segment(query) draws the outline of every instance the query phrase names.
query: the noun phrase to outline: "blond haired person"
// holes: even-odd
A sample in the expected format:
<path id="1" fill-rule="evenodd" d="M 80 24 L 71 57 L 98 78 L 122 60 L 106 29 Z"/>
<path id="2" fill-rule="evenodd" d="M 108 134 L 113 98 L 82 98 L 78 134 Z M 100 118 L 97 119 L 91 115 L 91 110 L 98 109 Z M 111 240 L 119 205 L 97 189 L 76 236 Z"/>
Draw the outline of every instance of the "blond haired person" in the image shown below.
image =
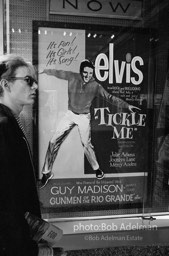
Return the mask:
<path id="1" fill-rule="evenodd" d="M 31 239 L 28 223 L 25 219 L 25 213 L 29 212 L 39 217 L 41 216 L 35 178 L 34 168 L 31 154 L 28 142 L 25 135 L 24 130 L 19 120 L 19 116 L 24 106 L 33 104 L 36 96 L 37 84 L 35 71 L 32 65 L 25 62 L 22 58 L 15 56 L 1 56 L 0 59 L 0 256 L 28 256 L 53 255 L 53 250 L 49 247 L 39 247 L 37 243 Z"/>

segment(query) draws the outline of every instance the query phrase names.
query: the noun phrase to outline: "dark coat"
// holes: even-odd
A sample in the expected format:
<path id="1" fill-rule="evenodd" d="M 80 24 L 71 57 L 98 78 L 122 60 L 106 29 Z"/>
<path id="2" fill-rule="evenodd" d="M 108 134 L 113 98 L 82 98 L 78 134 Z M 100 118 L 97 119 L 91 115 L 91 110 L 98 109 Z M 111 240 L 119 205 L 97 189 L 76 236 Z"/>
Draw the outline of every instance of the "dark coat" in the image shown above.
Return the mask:
<path id="1" fill-rule="evenodd" d="M 29 212 L 40 217 L 40 209 L 33 165 L 28 143 L 23 133 L 10 109 L 2 104 L 0 104 L 0 255 L 11 256 L 38 256 L 38 246 L 30 237 L 29 228 L 24 216 L 25 212 L 29 211 Z"/>

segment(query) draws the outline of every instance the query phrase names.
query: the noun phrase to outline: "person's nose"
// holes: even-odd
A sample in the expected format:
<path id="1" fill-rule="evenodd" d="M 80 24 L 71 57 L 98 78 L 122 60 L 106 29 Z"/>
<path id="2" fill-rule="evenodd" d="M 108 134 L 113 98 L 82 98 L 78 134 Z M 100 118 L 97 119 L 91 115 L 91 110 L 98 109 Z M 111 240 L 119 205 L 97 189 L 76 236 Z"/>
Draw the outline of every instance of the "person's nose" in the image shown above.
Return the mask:
<path id="1" fill-rule="evenodd" d="M 31 88 L 37 90 L 38 88 L 38 84 L 35 82 L 34 82 Z"/>

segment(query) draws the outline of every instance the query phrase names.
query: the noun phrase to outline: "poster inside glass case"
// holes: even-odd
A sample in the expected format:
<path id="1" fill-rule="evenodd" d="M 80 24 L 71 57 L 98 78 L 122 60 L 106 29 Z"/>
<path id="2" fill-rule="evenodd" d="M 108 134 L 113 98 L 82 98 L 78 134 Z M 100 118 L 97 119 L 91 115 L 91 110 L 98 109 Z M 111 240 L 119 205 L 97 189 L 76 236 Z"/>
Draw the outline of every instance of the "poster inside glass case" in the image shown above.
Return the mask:
<path id="1" fill-rule="evenodd" d="M 105 210 L 109 212 L 114 209 L 131 209 L 140 206 L 148 200 L 149 187 L 151 174 L 152 146 L 150 141 L 152 134 L 152 99 L 153 91 L 150 80 L 151 66 L 150 58 L 151 46 L 150 34 L 149 30 L 117 27 L 76 24 L 67 24 L 48 22 L 34 22 L 34 62 L 38 67 L 39 94 L 38 99 L 38 129 L 38 174 L 41 185 L 40 192 L 40 200 L 43 209 L 49 212 L 79 212 L 83 215 L 87 211 L 91 216 L 93 211 Z"/>

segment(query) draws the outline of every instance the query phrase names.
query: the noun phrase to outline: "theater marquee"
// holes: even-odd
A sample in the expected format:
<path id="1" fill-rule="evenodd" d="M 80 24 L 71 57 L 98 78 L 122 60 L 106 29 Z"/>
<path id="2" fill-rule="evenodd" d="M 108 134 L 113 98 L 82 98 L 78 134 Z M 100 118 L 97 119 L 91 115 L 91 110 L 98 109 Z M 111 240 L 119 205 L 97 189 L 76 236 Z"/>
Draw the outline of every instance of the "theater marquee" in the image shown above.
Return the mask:
<path id="1" fill-rule="evenodd" d="M 142 17 L 142 7 L 143 1 L 141 0 L 108 0 L 51 0 L 50 3 L 50 14 L 62 14 L 69 15 L 90 16 L 94 16 L 110 18 L 131 19 L 141 19 Z"/>

